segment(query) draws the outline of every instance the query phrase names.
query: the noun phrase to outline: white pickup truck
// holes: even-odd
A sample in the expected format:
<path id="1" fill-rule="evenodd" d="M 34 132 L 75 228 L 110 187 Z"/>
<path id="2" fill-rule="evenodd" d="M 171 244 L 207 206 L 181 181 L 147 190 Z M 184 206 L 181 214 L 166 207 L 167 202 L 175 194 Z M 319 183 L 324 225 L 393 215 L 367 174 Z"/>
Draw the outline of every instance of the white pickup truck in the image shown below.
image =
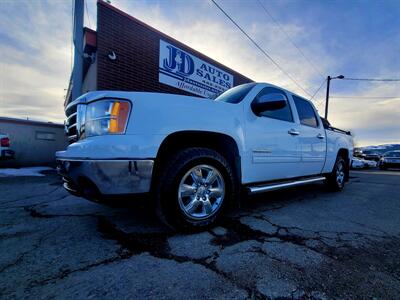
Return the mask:
<path id="1" fill-rule="evenodd" d="M 284 89 L 266 83 L 248 83 L 230 89 L 214 100 L 161 93 L 101 91 L 84 94 L 66 107 L 66 129 L 72 142 L 65 151 L 57 152 L 58 169 L 65 182 L 64 187 L 73 194 L 96 200 L 118 196 L 148 193 L 155 199 L 157 212 L 161 219 L 172 227 L 184 229 L 202 228 L 213 224 L 229 205 L 237 203 L 242 192 L 256 193 L 309 183 L 324 181 L 334 190 L 342 190 L 348 178 L 349 165 L 353 151 L 353 142 L 350 133 L 336 129 L 320 118 L 312 103 Z"/>

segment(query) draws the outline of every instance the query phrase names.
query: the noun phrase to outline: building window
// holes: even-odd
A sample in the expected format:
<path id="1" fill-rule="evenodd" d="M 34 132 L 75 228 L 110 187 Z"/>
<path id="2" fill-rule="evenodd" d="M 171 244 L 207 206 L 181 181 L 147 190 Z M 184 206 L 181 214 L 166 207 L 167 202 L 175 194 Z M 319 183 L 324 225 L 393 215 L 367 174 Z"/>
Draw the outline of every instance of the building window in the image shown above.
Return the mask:
<path id="1" fill-rule="evenodd" d="M 55 141 L 55 133 L 49 132 L 36 131 L 36 139 L 39 140 Z"/>

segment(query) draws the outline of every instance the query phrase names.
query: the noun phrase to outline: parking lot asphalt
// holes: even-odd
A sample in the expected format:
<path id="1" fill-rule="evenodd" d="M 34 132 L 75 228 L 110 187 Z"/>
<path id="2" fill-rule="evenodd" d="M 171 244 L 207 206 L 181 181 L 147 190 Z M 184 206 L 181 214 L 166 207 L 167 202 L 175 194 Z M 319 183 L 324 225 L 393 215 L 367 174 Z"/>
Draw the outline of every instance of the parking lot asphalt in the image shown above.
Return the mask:
<path id="1" fill-rule="evenodd" d="M 60 179 L 51 172 L 44 177 L 9 177 L 0 179 L 0 299 L 25 298 L 61 299 L 104 298 L 132 299 L 136 298 L 157 299 L 220 298 L 249 299 L 277 298 L 296 299 L 398 299 L 400 294 L 400 171 L 351 171 L 351 180 L 342 193 L 330 193 L 320 184 L 267 193 L 245 199 L 242 208 L 223 218 L 218 227 L 205 232 L 188 235 L 174 233 L 159 223 L 144 200 L 110 207 L 90 202 L 70 195 L 62 189 Z"/>

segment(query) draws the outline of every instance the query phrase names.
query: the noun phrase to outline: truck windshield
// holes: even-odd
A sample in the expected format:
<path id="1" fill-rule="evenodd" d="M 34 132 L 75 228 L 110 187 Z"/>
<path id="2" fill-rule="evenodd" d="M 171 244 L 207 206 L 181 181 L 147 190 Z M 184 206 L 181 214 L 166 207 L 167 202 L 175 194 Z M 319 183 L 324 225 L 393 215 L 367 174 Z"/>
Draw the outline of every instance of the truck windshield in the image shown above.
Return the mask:
<path id="1" fill-rule="evenodd" d="M 248 93 L 256 84 L 257 83 L 246 83 L 248 84 L 243 84 L 232 88 L 226 91 L 216 98 L 215 101 L 219 101 L 236 104 L 242 101 L 244 98 Z"/>

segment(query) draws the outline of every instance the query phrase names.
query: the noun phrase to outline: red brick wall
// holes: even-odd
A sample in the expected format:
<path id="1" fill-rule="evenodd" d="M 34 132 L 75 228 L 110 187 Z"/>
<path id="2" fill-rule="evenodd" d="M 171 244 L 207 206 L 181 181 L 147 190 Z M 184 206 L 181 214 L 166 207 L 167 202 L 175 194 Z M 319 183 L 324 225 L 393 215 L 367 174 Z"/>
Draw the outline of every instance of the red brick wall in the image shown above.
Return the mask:
<path id="1" fill-rule="evenodd" d="M 97 5 L 98 9 L 97 14 L 97 61 L 98 65 L 97 90 L 118 90 L 139 91 L 162 92 L 189 95 L 194 95 L 185 91 L 160 83 L 159 80 L 159 44 L 161 39 L 174 45 L 223 70 L 232 74 L 234 78 L 234 85 L 251 82 L 248 78 L 234 71 L 158 31 L 106 3 L 99 1 Z M 116 52 L 117 60 L 111 61 L 107 56 L 112 51 Z"/>

